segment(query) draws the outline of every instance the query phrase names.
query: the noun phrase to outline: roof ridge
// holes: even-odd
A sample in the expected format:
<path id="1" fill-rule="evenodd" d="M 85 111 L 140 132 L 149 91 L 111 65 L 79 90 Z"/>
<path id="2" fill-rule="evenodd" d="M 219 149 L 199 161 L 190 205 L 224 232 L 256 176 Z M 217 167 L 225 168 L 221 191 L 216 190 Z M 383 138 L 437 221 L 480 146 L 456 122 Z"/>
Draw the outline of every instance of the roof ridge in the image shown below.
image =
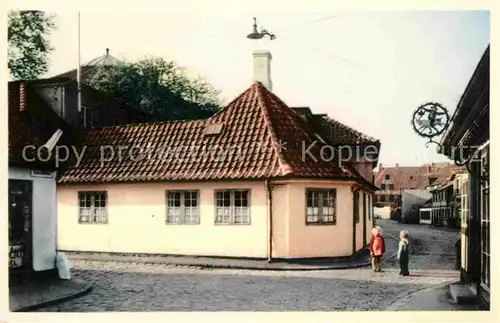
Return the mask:
<path id="1" fill-rule="evenodd" d="M 284 176 L 293 172 L 293 170 L 288 163 L 280 150 L 277 146 L 279 145 L 277 138 L 276 132 L 272 123 L 269 117 L 268 105 L 262 91 L 267 91 L 263 85 L 259 82 L 257 80 L 251 88 L 255 88 L 257 93 L 257 99 L 259 100 L 260 110 L 261 110 L 265 125 L 269 132 L 271 139 L 273 150 L 276 154 L 281 170 Z M 285 164 L 288 169 L 289 170 L 285 170 Z"/>
<path id="2" fill-rule="evenodd" d="M 244 91 L 234 99 L 232 100 L 227 104 L 212 115 L 208 118 L 206 119 L 210 119 L 215 118 L 222 114 L 225 110 L 229 109 L 230 106 L 236 102 L 242 97 L 247 94 L 247 92 L 251 91 L 253 87 L 250 87 Z M 256 83 L 258 83 L 257 81 Z"/>

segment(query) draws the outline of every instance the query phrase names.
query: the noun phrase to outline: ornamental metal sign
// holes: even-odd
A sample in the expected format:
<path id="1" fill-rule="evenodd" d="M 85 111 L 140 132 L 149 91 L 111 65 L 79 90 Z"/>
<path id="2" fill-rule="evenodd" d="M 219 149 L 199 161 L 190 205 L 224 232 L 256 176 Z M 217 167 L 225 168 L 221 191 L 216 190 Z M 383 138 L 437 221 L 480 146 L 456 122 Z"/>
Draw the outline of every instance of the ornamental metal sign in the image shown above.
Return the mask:
<path id="1" fill-rule="evenodd" d="M 435 143 L 439 145 L 439 143 L 433 140 L 433 138 L 442 134 L 447 128 L 450 122 L 450 118 L 447 109 L 439 103 L 435 102 L 428 102 L 418 107 L 413 114 L 411 123 L 415 132 L 422 137 L 429 138 L 429 141 L 426 146 L 431 143 Z"/>

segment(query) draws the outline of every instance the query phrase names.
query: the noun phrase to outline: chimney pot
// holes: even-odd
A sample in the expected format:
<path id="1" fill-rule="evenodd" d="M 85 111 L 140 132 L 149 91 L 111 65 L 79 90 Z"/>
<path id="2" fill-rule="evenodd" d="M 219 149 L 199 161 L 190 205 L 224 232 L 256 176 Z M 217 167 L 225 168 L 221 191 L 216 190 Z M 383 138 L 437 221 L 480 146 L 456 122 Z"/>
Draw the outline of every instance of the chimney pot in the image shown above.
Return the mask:
<path id="1" fill-rule="evenodd" d="M 258 81 L 263 85 L 270 91 L 272 91 L 271 70 L 271 64 L 272 56 L 269 51 L 253 51 L 253 82 Z"/>

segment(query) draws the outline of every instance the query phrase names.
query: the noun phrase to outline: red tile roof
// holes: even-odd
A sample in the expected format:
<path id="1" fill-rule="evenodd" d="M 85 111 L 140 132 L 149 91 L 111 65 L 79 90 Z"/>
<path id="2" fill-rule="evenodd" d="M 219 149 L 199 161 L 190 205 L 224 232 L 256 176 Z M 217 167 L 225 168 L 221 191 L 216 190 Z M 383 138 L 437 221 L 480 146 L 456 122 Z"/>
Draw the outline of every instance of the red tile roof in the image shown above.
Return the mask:
<path id="1" fill-rule="evenodd" d="M 362 143 L 379 143 L 379 140 L 365 134 L 336 120 L 331 118 L 327 116 L 316 116 L 318 120 L 316 121 L 322 130 L 322 134 L 329 143 L 333 145 L 356 145 Z"/>
<path id="2" fill-rule="evenodd" d="M 429 185 L 429 178 L 435 178 L 433 186 L 444 181 L 454 172 L 459 171 L 459 167 L 449 163 L 436 163 L 434 164 L 427 164 L 420 166 L 414 166 L 408 167 L 406 166 L 390 167 L 383 168 L 375 173 L 375 185 L 379 187 L 386 182 L 389 183 L 394 184 L 394 189 L 390 191 L 400 191 L 400 189 L 417 189 L 415 188 L 424 189 Z M 386 181 L 384 179 L 386 174 L 390 174 L 390 180 Z M 387 185 L 385 190 L 388 190 Z"/>
<path id="3" fill-rule="evenodd" d="M 92 130 L 80 133 L 78 146 L 87 148 L 80 166 L 72 162 L 61 174 L 60 183 L 88 183 L 146 181 L 181 180 L 254 179 L 261 179 L 273 177 L 295 177 L 351 179 L 366 183 L 352 165 L 339 165 L 334 161 L 322 161 L 319 157 L 322 144 L 316 144 L 310 151 L 317 160 L 302 160 L 302 151 L 317 140 L 314 130 L 275 95 L 267 90 L 263 85 L 257 82 L 223 109 L 208 119 L 192 121 L 179 121 L 107 127 L 99 130 Z M 111 146 L 116 152 L 113 159 L 109 153 L 104 155 L 106 159 L 101 166 L 100 147 Z M 128 153 L 132 147 L 137 154 L 137 148 L 149 149 L 149 153 L 142 154 L 143 158 L 129 158 Z M 205 134 L 208 125 L 221 125 L 220 134 Z M 118 156 L 118 146 L 129 147 L 123 151 L 122 158 Z M 214 150 L 223 155 L 213 154 Z"/>

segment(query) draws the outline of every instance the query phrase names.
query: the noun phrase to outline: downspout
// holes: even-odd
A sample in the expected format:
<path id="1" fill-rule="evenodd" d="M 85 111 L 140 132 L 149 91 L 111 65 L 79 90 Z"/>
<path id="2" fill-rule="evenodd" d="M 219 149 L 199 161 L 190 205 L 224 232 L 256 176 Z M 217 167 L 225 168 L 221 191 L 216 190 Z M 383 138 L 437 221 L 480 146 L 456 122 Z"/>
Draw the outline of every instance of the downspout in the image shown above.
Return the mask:
<path id="1" fill-rule="evenodd" d="M 267 199 L 268 217 L 268 238 L 269 236 L 268 245 L 268 262 L 270 263 L 272 260 L 272 252 L 273 230 L 273 226 L 272 224 L 273 220 L 272 213 L 272 190 L 267 179 L 265 181 L 266 190 L 267 194 L 266 193 L 268 200 Z"/>

